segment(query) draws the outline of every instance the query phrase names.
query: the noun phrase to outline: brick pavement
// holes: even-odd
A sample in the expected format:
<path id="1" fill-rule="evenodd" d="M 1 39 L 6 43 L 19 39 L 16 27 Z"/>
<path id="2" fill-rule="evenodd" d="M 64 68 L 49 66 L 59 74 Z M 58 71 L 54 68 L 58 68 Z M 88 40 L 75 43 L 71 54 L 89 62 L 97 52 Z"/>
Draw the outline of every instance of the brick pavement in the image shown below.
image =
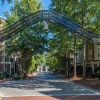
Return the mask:
<path id="1" fill-rule="evenodd" d="M 92 96 L 28 96 L 14 97 L 7 97 L 0 99 L 1 100 L 100 100 L 100 96 L 94 96 L 96 95 Z"/>
<path id="2" fill-rule="evenodd" d="M 2 100 L 2 97 L 0 95 L 0 100 Z"/>

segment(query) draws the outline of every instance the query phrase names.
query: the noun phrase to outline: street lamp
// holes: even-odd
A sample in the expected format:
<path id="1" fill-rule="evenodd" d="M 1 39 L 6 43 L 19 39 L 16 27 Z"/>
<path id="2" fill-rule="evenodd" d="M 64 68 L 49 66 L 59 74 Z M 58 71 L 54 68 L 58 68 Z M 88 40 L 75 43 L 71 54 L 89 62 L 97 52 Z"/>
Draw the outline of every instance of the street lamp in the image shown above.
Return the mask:
<path id="1" fill-rule="evenodd" d="M 45 28 L 47 31 L 48 29 L 48 22 L 46 21 L 44 22 Z"/>

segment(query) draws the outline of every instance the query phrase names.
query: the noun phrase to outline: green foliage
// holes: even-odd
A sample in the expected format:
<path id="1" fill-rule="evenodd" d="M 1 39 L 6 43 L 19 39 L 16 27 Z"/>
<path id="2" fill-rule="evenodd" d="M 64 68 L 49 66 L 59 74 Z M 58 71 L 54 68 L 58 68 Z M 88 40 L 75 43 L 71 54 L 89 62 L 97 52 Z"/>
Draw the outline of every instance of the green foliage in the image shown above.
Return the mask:
<path id="1" fill-rule="evenodd" d="M 46 60 L 44 52 L 43 54 L 39 53 L 38 53 L 35 55 L 36 65 L 42 65 L 40 64 L 45 65 L 46 64 Z"/>
<path id="2" fill-rule="evenodd" d="M 6 44 L 6 48 L 5 50 L 10 56 L 13 52 L 14 53 L 20 52 L 21 60 L 22 60 L 21 62 L 23 63 L 21 63 L 25 71 L 26 67 L 25 65 L 26 60 L 30 54 L 32 57 L 32 52 L 38 49 L 39 48 L 44 47 L 44 44 L 45 46 L 47 42 L 46 41 L 46 36 L 48 35 L 43 33 L 49 33 L 47 32 L 43 29 L 43 23 L 37 23 L 35 26 L 31 25 L 31 26 L 25 29 L 21 32 L 19 32 L 17 36 L 12 37 L 11 39 L 7 40 L 5 44 Z M 42 6 L 40 2 L 37 1 L 39 0 L 15 0 L 14 3 L 14 7 L 13 7 L 9 10 L 12 12 L 8 13 L 10 12 L 5 12 L 5 16 L 7 17 L 7 21 L 6 21 L 7 23 L 5 27 L 9 26 L 13 24 L 20 19 L 41 9 Z"/>
<path id="3" fill-rule="evenodd" d="M 50 48 L 53 52 L 50 53 L 57 53 L 63 56 L 68 55 L 69 55 L 71 51 L 72 53 L 74 48 L 73 45 L 74 37 L 73 33 L 72 33 L 60 26 L 51 22 L 49 22 L 49 32 L 47 29 L 47 31 L 43 29 L 43 23 L 40 23 L 40 22 L 35 25 L 33 25 L 29 27 L 23 31 L 17 34 L 19 35 L 14 37 L 13 38 L 6 42 L 6 51 L 10 54 L 15 52 L 15 53 L 19 51 L 24 62 L 25 62 L 25 59 L 23 58 L 27 58 L 27 56 L 32 54 L 33 51 L 38 49 L 39 48 L 46 47 Z M 51 7 L 49 7 L 60 13 L 70 18 L 76 22 L 83 27 L 94 32 L 99 33 L 100 33 L 99 27 L 100 25 L 100 20 L 99 22 L 100 16 L 100 6 L 100 2 L 96 1 L 86 0 L 66 0 L 68 1 L 62 0 L 52 0 Z M 7 18 L 7 22 L 6 26 L 12 25 L 13 23 L 26 16 L 41 9 L 41 3 L 37 2 L 37 0 L 15 0 L 13 9 L 12 7 L 11 10 L 11 14 L 7 12 L 5 14 Z M 36 54 L 38 55 L 34 56 L 36 60 L 36 62 L 33 62 L 34 63 L 41 65 L 40 64 L 46 65 L 45 64 L 49 65 L 51 69 L 56 69 L 61 67 L 63 62 L 55 57 L 51 57 L 51 54 L 45 55 Z M 82 49 L 82 40 L 79 38 L 77 38 L 77 50 L 78 48 Z M 30 59 L 29 62 L 29 69 L 27 70 L 31 70 L 33 69 L 32 67 L 32 59 Z M 33 61 L 35 61 L 34 59 Z M 46 60 L 48 61 L 45 61 Z"/>
<path id="4" fill-rule="evenodd" d="M 57 58 L 54 56 L 51 55 L 53 54 L 47 53 L 45 54 L 46 64 L 46 65 L 50 67 L 48 68 L 51 70 L 59 69 L 59 70 L 65 67 L 65 61 L 62 60 Z"/>
<path id="5" fill-rule="evenodd" d="M 9 74 L 6 72 L 0 72 L 0 79 L 7 78 L 9 77 Z"/>
<path id="6" fill-rule="evenodd" d="M 100 33 L 100 27 L 99 29 L 100 23 L 100 2 L 97 0 L 51 0 L 51 2 L 50 9 L 54 9 L 53 10 L 62 14 L 66 16 L 76 22 L 82 27 L 95 33 Z M 63 55 L 67 55 L 67 56 L 71 53 L 69 52 L 73 52 L 74 47 L 73 46 L 73 39 L 74 41 L 73 36 L 74 36 L 73 33 L 66 31 L 62 28 L 56 25 L 51 24 L 52 26 L 51 25 L 51 30 L 54 34 L 53 36 L 54 38 L 50 40 L 50 47 L 53 49 L 57 48 L 56 49 L 59 53 L 59 54 Z M 77 49 L 83 49 L 83 43 L 82 39 L 81 39 L 77 36 L 76 50 Z M 75 34 L 77 34 L 76 32 Z M 61 35 L 62 33 L 62 37 Z"/>
<path id="7" fill-rule="evenodd" d="M 21 32 L 19 32 L 17 36 L 13 37 L 6 42 L 6 52 L 10 55 L 12 53 L 20 52 L 22 56 L 24 55 L 26 57 L 30 54 L 35 50 L 46 45 L 47 41 L 46 43 L 46 38 L 47 34 L 43 34 L 47 32 L 43 29 L 43 23 L 37 23 L 34 27 L 33 25 L 29 27 Z M 6 27 L 13 24 L 20 19 L 24 17 L 37 11 L 41 8 L 41 3 L 36 0 L 15 0 L 14 5 L 15 6 L 10 9 L 11 12 L 9 13 L 10 12 L 5 12 L 5 14 L 7 18 L 7 22 Z"/>
<path id="8" fill-rule="evenodd" d="M 4 71 L 3 74 L 5 78 L 8 78 L 10 76 L 9 73 Z"/>
<path id="9" fill-rule="evenodd" d="M 18 80 L 22 79 L 22 76 L 13 76 L 12 79 L 14 80 Z"/>
<path id="10" fill-rule="evenodd" d="M 36 61 L 35 60 L 33 55 L 31 58 L 27 60 L 27 72 L 33 72 L 35 68 Z"/>
<path id="11" fill-rule="evenodd" d="M 4 77 L 3 72 L 0 72 L 0 79 L 3 79 Z"/>
<path id="12" fill-rule="evenodd" d="M 94 67 L 94 73 L 100 73 L 100 67 L 96 67 L 95 69 Z"/>
<path id="13" fill-rule="evenodd" d="M 98 0 L 66 0 L 68 1 L 62 0 L 63 1 L 57 0 L 51 0 L 52 2 L 51 6 L 52 8 L 55 7 L 54 10 L 63 14 L 66 16 L 67 16 L 79 24 L 83 27 L 94 32 L 99 33 L 100 33 L 99 30 L 98 24 L 99 26 L 100 24 L 100 20 L 99 22 L 100 16 L 99 18 L 100 14 L 100 5 L 99 7 L 100 3 Z"/>
<path id="14" fill-rule="evenodd" d="M 93 1 L 91 0 L 66 0 L 68 1 L 62 0 L 51 0 L 51 3 L 50 8 L 68 17 L 76 22 L 81 26 L 86 29 L 96 33 L 100 33 L 99 27 L 100 25 L 100 20 L 99 22 L 100 16 L 99 18 L 100 14 L 100 5 L 99 7 L 100 3 L 98 0 Z M 57 37 L 55 36 L 56 37 L 51 43 L 51 45 L 53 41 L 54 44 L 53 45 L 55 44 L 55 41 L 57 45 L 54 47 L 58 47 L 60 48 L 61 46 L 61 49 L 59 49 L 60 52 L 64 51 L 70 52 L 71 49 L 73 52 L 73 38 L 72 40 L 73 36 L 73 33 L 68 34 L 70 33 L 69 32 L 62 28 L 56 25 L 53 25 L 52 23 L 51 29 L 55 34 L 53 35 L 57 34 Z M 77 37 L 77 46 L 76 44 L 77 49 L 80 48 L 82 48 L 82 40 Z M 59 42 L 62 45 L 60 46 L 59 46 Z M 66 37 L 66 39 L 68 40 L 64 41 Z M 65 47 L 67 47 L 66 50 L 65 49 Z M 60 38 L 57 38 L 58 36 Z M 63 36 L 63 38 L 61 37 Z M 62 36 L 61 35 L 62 33 Z"/>
<path id="15" fill-rule="evenodd" d="M 93 78 L 97 78 L 100 79 L 100 73 L 94 73 L 93 76 Z"/>

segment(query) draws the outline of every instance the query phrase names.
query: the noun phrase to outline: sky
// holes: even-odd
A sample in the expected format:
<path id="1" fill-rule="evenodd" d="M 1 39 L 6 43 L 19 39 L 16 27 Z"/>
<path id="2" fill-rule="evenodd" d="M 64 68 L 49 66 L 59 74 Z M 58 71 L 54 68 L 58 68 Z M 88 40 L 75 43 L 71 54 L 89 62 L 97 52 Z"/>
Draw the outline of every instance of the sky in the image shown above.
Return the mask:
<path id="1" fill-rule="evenodd" d="M 7 3 L 7 0 L 5 0 L 5 4 L 4 2 L 3 6 L 1 1 L 3 0 L 0 0 L 0 16 L 4 18 L 5 18 L 4 12 L 9 11 L 10 11 L 10 7 L 13 6 L 13 3 L 9 3 L 11 4 Z M 46 11 L 48 9 L 50 2 L 50 0 L 38 0 L 42 2 L 44 7 L 43 7 Z"/>

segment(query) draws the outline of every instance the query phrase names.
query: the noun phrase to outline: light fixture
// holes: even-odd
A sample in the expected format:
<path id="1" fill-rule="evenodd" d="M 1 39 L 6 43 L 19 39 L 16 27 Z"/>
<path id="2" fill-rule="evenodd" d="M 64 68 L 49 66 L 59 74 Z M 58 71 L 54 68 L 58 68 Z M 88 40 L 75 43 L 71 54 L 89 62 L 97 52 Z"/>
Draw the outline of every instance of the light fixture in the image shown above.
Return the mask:
<path id="1" fill-rule="evenodd" d="M 44 22 L 45 28 L 47 31 L 48 29 L 48 22 L 46 21 Z"/>

